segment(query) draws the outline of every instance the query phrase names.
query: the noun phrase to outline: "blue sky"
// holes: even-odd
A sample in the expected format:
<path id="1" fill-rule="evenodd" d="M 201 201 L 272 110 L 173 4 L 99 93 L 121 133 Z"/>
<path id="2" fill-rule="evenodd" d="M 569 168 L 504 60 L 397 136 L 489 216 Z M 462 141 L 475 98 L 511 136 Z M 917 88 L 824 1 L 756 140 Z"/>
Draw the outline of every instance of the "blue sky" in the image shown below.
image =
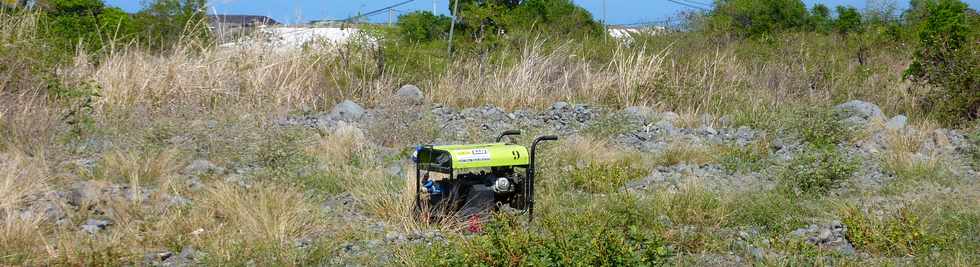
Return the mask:
<path id="1" fill-rule="evenodd" d="M 366 12 L 404 1 L 405 0 L 210 0 L 211 13 L 265 15 L 285 23 L 294 23 L 320 19 L 342 19 L 362 12 Z M 665 0 L 606 0 L 605 12 L 608 22 L 612 24 L 623 24 L 662 20 L 684 11 L 695 9 Z M 870 2 L 890 1 L 895 2 L 903 9 L 908 5 L 908 0 L 803 0 L 810 6 L 817 3 L 822 3 L 832 7 L 838 5 L 849 5 L 863 9 Z M 584 7 L 591 12 L 596 19 L 603 19 L 603 0 L 572 0 L 577 4 Z M 399 13 L 417 10 L 433 10 L 433 0 L 416 0 L 398 8 Z M 120 7 L 131 12 L 139 11 L 141 0 L 105 0 L 108 4 Z M 448 0 L 435 0 L 436 10 L 441 13 L 448 13 Z M 386 13 L 369 18 L 374 22 L 384 22 L 387 18 Z M 980 0 L 965 0 L 973 9 L 980 9 Z M 675 0 L 680 1 L 709 3 L 713 0 Z"/>

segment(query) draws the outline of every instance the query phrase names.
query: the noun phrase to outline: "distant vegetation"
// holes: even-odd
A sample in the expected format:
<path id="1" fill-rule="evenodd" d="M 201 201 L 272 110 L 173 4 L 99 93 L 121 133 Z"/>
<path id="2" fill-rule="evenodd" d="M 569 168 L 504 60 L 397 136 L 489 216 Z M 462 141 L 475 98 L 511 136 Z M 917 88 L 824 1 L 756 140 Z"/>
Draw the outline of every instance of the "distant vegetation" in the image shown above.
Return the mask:
<path id="1" fill-rule="evenodd" d="M 204 0 L 154 0 L 132 15 L 97 0 L 47 0 L 30 9 L 0 9 L 0 265 L 143 265 L 146 258 L 198 254 L 205 265 L 363 265 L 404 264 L 437 265 L 723 265 L 727 263 L 770 265 L 976 265 L 980 220 L 973 167 L 980 166 L 980 84 L 980 16 L 960 0 L 912 0 L 907 11 L 888 0 L 874 1 L 866 8 L 804 4 L 801 0 L 718 0 L 712 10 L 686 14 L 681 27 L 613 39 L 587 11 L 568 0 L 460 0 L 458 20 L 426 11 L 403 14 L 394 25 L 354 25 L 368 36 L 339 44 L 312 43 L 286 52 L 261 46 L 219 47 L 206 26 Z M 529 137 L 558 129 L 543 125 L 558 122 L 571 130 L 558 143 L 543 145 L 535 223 L 503 214 L 476 234 L 462 233 L 460 225 L 424 225 L 410 217 L 415 177 L 408 159 L 415 144 L 433 142 L 483 142 L 496 125 L 483 121 L 490 117 L 513 121 Z M 112 184 L 104 193 L 138 192 L 90 204 L 113 209 L 103 215 L 81 203 L 59 223 L 37 220 L 20 210 L 44 196 L 68 198 L 78 181 Z M 792 238 L 798 230 L 834 224 L 823 220 L 840 220 L 855 255 L 841 255 Z M 367 109 L 360 122 L 333 121 L 331 107 L 348 99 Z M 841 118 L 834 106 L 854 99 L 874 103 L 876 116 Z M 405 83 L 419 86 L 423 105 L 408 105 L 394 94 Z M 93 235 L 78 228 L 90 218 L 104 218 L 115 223 Z M 358 254 L 369 246 L 396 250 L 392 255 Z M 399 235 L 439 231 L 423 240 Z M 585 116 L 590 124 L 573 128 Z"/>

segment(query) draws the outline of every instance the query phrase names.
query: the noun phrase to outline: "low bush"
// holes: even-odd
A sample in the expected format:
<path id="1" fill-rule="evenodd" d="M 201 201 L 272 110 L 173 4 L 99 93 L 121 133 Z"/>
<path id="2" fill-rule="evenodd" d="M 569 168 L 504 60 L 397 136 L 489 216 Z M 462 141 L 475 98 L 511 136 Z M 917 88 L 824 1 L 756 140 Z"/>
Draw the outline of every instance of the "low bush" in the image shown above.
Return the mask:
<path id="1" fill-rule="evenodd" d="M 778 234 L 782 234 L 803 226 L 808 222 L 805 219 L 809 212 L 803 207 L 801 202 L 790 195 L 775 191 L 767 191 L 765 192 L 752 192 L 744 193 L 735 197 L 730 203 L 726 203 L 731 207 L 731 214 L 726 224 L 733 226 L 742 226 L 749 225 L 762 228 L 766 232 Z"/>
<path id="2" fill-rule="evenodd" d="M 770 149 L 768 140 L 758 140 L 744 146 L 723 146 L 717 155 L 718 161 L 724 169 L 732 173 L 740 171 L 759 171 L 765 168 L 769 163 L 769 157 Z"/>
<path id="3" fill-rule="evenodd" d="M 793 111 L 787 121 L 784 122 L 783 128 L 790 133 L 795 135 L 804 142 L 816 147 L 832 147 L 850 140 L 852 133 L 838 118 L 833 110 L 826 108 L 806 108 Z"/>
<path id="4" fill-rule="evenodd" d="M 957 0 L 939 0 L 937 1 L 925 1 L 924 10 L 919 10 L 922 21 L 918 33 L 918 47 L 914 54 L 912 63 L 905 72 L 905 77 L 913 81 L 938 87 L 924 103 L 927 109 L 933 110 L 932 116 L 947 124 L 959 124 L 965 121 L 980 118 L 980 65 L 980 41 L 980 17 L 964 3 Z"/>
<path id="5" fill-rule="evenodd" d="M 853 206 L 845 206 L 839 211 L 843 222 L 848 228 L 847 238 L 857 249 L 877 255 L 889 256 L 926 255 L 938 251 L 968 253 L 975 253 L 976 245 L 980 222 L 980 216 L 972 208 L 959 201 L 973 201 L 958 199 L 946 199 L 942 200 L 925 200 L 915 203 L 909 203 L 895 211 L 879 216 Z"/>
<path id="6" fill-rule="evenodd" d="M 779 175 L 779 181 L 783 189 L 789 190 L 794 192 L 798 195 L 811 194 L 820 195 L 828 193 L 831 190 L 838 187 L 844 182 L 851 178 L 857 167 L 857 162 L 849 159 L 836 147 L 816 147 L 811 145 L 794 158 L 782 171 Z"/>

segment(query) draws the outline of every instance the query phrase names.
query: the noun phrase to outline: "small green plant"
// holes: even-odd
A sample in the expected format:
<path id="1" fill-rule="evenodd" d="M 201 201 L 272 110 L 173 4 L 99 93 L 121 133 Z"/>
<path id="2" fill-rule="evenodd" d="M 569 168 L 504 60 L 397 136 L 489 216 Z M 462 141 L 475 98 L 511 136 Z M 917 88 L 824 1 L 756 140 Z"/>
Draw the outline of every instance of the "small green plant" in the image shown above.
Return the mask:
<path id="1" fill-rule="evenodd" d="M 762 141 L 758 141 L 744 146 L 725 146 L 721 147 L 718 156 L 718 161 L 722 167 L 731 173 L 742 171 L 759 171 L 765 168 L 769 161 L 769 146 L 767 142 Z"/>
<path id="2" fill-rule="evenodd" d="M 795 135 L 803 141 L 817 147 L 830 147 L 847 141 L 851 138 L 852 132 L 840 121 L 832 110 L 827 108 L 806 108 L 790 112 L 790 118 L 785 123 L 784 129 Z"/>
<path id="3" fill-rule="evenodd" d="M 807 210 L 803 206 L 801 202 L 789 195 L 776 191 L 768 191 L 764 192 L 750 192 L 739 195 L 730 203 L 726 203 L 731 206 L 732 212 L 728 223 L 732 226 L 739 226 L 750 225 L 760 227 L 770 233 L 782 234 L 802 226 L 806 223 L 804 219 L 808 214 Z"/>
<path id="4" fill-rule="evenodd" d="M 58 81 L 49 81 L 48 90 L 49 98 L 63 106 L 66 110 L 61 120 L 71 127 L 67 137 L 69 140 L 80 138 L 96 129 L 95 124 L 93 103 L 99 98 L 101 89 L 98 84 L 91 82 L 86 82 L 74 86 L 66 85 Z"/>
<path id="5" fill-rule="evenodd" d="M 885 218 L 878 218 L 850 205 L 842 209 L 842 221 L 848 228 L 847 237 L 857 248 L 877 254 L 891 256 L 918 255 L 943 247 L 949 242 L 951 237 L 932 229 L 927 220 L 919 211 L 907 206 L 899 209 Z"/>
<path id="6" fill-rule="evenodd" d="M 794 191 L 797 195 L 808 194 L 822 195 L 837 187 L 850 178 L 857 167 L 857 162 L 849 159 L 840 151 L 835 147 L 818 147 L 811 145 L 794 158 L 779 175 L 779 182 L 784 189 Z"/>
<path id="7" fill-rule="evenodd" d="M 592 193 L 605 193 L 612 192 L 619 189 L 628 181 L 636 179 L 645 174 L 643 170 L 635 167 L 627 160 L 620 160 L 611 162 L 589 162 L 586 166 L 574 168 L 568 173 L 567 178 L 573 187 L 577 189 Z"/>

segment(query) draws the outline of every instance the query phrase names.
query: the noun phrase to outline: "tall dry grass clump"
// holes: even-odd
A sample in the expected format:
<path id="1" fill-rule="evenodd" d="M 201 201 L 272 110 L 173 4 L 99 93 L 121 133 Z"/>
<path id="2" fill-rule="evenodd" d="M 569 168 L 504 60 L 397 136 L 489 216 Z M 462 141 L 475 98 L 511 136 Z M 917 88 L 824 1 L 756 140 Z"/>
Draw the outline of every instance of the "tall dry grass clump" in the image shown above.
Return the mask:
<path id="1" fill-rule="evenodd" d="M 216 260 L 230 260 L 250 258 L 259 259 L 288 259 L 295 246 L 295 241 L 304 238 L 313 238 L 318 228 L 318 211 L 302 193 L 293 188 L 272 184 L 258 184 L 249 189 L 222 183 L 218 183 L 210 187 L 197 206 L 200 210 L 194 216 L 207 216 L 199 219 L 204 226 L 201 232 L 203 245 Z"/>
<path id="2" fill-rule="evenodd" d="M 514 64 L 487 64 L 479 60 L 465 59 L 453 61 L 447 72 L 429 85 L 433 91 L 433 101 L 460 106 L 474 106 L 490 104 L 505 108 L 532 107 L 542 107 L 561 100 L 611 104 L 621 106 L 649 103 L 653 102 L 654 82 L 665 75 L 662 65 L 667 53 L 663 51 L 656 53 L 646 52 L 642 49 L 627 49 L 620 47 L 613 55 L 609 64 L 597 66 L 589 61 L 573 54 L 572 44 L 565 44 L 554 49 L 550 52 L 544 52 L 544 43 L 540 41 L 532 41 L 521 48 Z"/>
<path id="3" fill-rule="evenodd" d="M 29 196 L 41 194 L 48 189 L 48 178 L 47 167 L 41 159 L 29 157 L 21 153 L 0 154 L 0 265 L 8 263 L 28 262 L 39 255 L 47 255 L 51 249 L 47 244 L 41 224 L 44 216 L 34 215 L 22 215 L 18 210 L 24 207 Z"/>
<path id="4" fill-rule="evenodd" d="M 0 9 L 0 60 L 0 94 L 6 98 L 15 95 L 31 95 L 40 93 L 45 83 L 45 78 L 43 74 L 50 71 L 42 69 L 48 65 L 43 60 L 50 56 L 45 53 L 45 44 L 39 33 L 39 16 L 35 14 L 22 14 L 6 9 Z"/>

